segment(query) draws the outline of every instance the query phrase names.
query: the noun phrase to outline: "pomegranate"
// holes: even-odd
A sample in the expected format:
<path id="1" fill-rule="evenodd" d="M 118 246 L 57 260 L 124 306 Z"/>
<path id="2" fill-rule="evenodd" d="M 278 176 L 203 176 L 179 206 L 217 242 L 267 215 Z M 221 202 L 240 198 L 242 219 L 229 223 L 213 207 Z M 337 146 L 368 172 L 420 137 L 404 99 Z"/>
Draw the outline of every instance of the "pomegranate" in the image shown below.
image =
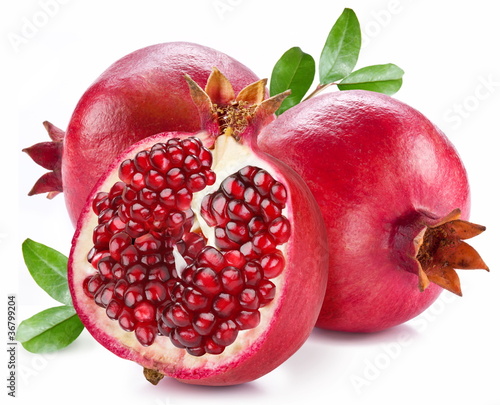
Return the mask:
<path id="1" fill-rule="evenodd" d="M 293 167 L 305 180 L 319 204 L 327 227 L 330 257 L 327 293 L 317 324 L 321 328 L 354 332 L 378 331 L 404 322 L 419 314 L 433 302 L 444 288 L 460 295 L 461 291 L 456 269 L 488 269 L 477 252 L 462 240 L 481 233 L 484 227 L 466 222 L 470 211 L 470 193 L 465 169 L 455 149 L 445 135 L 420 113 L 402 102 L 379 93 L 363 91 L 345 91 L 322 95 L 304 102 L 284 113 L 262 131 L 258 140 L 260 148 Z"/>
<path id="2" fill-rule="evenodd" d="M 183 75 L 187 74 L 203 86 L 214 66 L 225 74 L 237 91 L 257 80 L 256 75 L 243 65 L 225 54 L 210 48 L 188 42 L 172 42 L 150 46 L 136 51 L 115 62 L 93 83 L 80 99 L 73 113 L 66 132 L 47 122 L 43 123 L 53 141 L 39 143 L 25 150 L 36 162 L 51 171 L 42 176 L 36 183 L 29 194 L 47 193 L 50 199 L 63 190 L 70 219 L 75 224 L 87 197 L 95 183 L 116 156 L 133 143 L 148 136 L 164 131 L 196 131 L 200 129 L 197 109 L 190 97 Z"/>
<path id="3" fill-rule="evenodd" d="M 306 185 L 296 173 L 279 161 L 259 151 L 256 140 L 259 130 L 279 106 L 285 94 L 265 100 L 265 80 L 247 86 L 236 97 L 229 81 L 215 69 L 204 91 L 193 80 L 188 78 L 190 89 L 202 117 L 204 131 L 198 133 L 174 132 L 162 133 L 143 139 L 121 154 L 97 183 L 80 216 L 70 252 L 68 277 L 74 305 L 81 320 L 97 341 L 121 357 L 135 361 L 144 367 L 146 378 L 156 384 L 164 374 L 191 384 L 213 385 L 231 385 L 253 380 L 272 370 L 294 353 L 310 334 L 320 310 L 326 287 L 328 255 L 326 244 L 326 232 L 319 208 Z"/>

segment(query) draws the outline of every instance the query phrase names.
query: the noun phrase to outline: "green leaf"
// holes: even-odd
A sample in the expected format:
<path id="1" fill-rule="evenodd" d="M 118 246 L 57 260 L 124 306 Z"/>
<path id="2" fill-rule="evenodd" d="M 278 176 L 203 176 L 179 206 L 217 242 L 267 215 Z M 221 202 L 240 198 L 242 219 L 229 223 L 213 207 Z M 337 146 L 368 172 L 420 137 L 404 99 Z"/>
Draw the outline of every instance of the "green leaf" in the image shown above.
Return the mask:
<path id="1" fill-rule="evenodd" d="M 69 290 L 67 278 L 67 257 L 53 249 L 27 238 L 22 245 L 24 260 L 29 271 L 35 282 L 53 298 L 63 304 L 72 305 L 72 302 Z"/>
<path id="2" fill-rule="evenodd" d="M 345 77 L 352 72 L 357 62 L 361 47 L 361 31 L 359 22 L 356 15 L 353 10 L 346 8 L 334 25 L 328 36 L 320 57 L 319 66 L 319 78 L 322 85 L 332 83 Z"/>
<path id="3" fill-rule="evenodd" d="M 382 65 L 375 65 L 366 67 L 358 70 L 352 73 L 344 79 L 337 85 L 340 90 L 347 90 L 360 89 L 373 91 L 391 95 L 395 94 L 402 87 L 402 79 L 404 72 L 401 68 L 393 64 L 386 64 Z"/>
<path id="4" fill-rule="evenodd" d="M 315 71 L 315 63 L 312 56 L 304 52 L 298 47 L 293 47 L 284 53 L 275 65 L 272 72 L 270 87 L 270 95 L 273 96 L 281 93 L 287 90 L 291 90 L 291 94 L 283 102 L 281 106 L 276 112 L 277 116 L 300 102 L 310 87 L 314 79 Z"/>
<path id="5" fill-rule="evenodd" d="M 44 353 L 56 351 L 67 346 L 75 340 L 80 334 L 84 327 L 72 306 L 60 306 L 45 310 L 28 319 L 21 322 L 16 335 L 16 339 L 21 342 L 24 348 L 29 351 L 35 353 Z"/>

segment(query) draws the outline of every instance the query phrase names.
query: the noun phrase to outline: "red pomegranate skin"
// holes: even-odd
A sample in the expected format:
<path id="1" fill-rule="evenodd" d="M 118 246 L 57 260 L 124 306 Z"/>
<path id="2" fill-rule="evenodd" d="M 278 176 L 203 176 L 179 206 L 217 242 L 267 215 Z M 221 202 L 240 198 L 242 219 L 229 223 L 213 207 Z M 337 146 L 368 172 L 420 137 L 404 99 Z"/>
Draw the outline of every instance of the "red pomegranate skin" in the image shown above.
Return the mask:
<path id="1" fill-rule="evenodd" d="M 462 212 L 462 219 L 467 219 L 470 211 L 470 191 L 465 169 L 455 149 L 445 135 L 418 111 L 395 99 L 378 93 L 363 91 L 344 91 L 325 94 L 304 102 L 282 114 L 260 134 L 259 145 L 263 151 L 268 152 L 292 167 L 305 179 L 320 207 L 327 227 L 330 258 L 326 297 L 316 326 L 332 330 L 354 332 L 375 332 L 400 324 L 414 317 L 426 309 L 438 296 L 442 289 L 433 283 L 422 293 L 418 287 L 418 276 L 409 269 L 415 268 L 415 248 L 412 241 L 421 229 L 427 215 L 437 218 L 443 217 L 458 207 Z"/>
<path id="2" fill-rule="evenodd" d="M 87 197 L 95 183 L 115 157 L 126 148 L 141 139 L 160 132 L 173 131 L 195 132 L 200 129 L 199 113 L 191 98 L 184 76 L 186 73 L 203 88 L 214 66 L 218 68 L 230 81 L 237 93 L 247 85 L 258 80 L 257 76 L 241 63 L 223 53 L 208 47 L 186 42 L 169 42 L 150 46 L 133 52 L 114 63 L 91 85 L 78 102 L 70 121 L 64 139 L 62 166 L 62 184 L 67 207 L 72 223 L 76 223 Z"/>

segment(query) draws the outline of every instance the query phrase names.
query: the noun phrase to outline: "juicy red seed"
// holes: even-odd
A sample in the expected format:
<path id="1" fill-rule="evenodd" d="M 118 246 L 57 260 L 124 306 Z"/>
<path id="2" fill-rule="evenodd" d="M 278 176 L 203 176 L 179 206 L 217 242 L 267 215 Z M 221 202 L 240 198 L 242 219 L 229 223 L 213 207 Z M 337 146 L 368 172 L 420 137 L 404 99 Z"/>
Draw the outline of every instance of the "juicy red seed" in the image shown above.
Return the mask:
<path id="1" fill-rule="evenodd" d="M 114 260 L 119 261 L 121 257 L 121 253 L 122 253 L 124 249 L 131 245 L 132 239 L 126 232 L 121 232 L 116 234 L 110 239 L 109 246 L 110 255 Z"/>
<path id="2" fill-rule="evenodd" d="M 126 278 L 129 283 L 132 284 L 140 282 L 146 279 L 147 275 L 147 270 L 143 265 L 139 264 L 135 264 L 128 268 L 126 272 Z"/>
<path id="3" fill-rule="evenodd" d="M 224 291 L 229 293 L 235 295 L 242 291 L 245 285 L 244 277 L 241 271 L 237 268 L 229 266 L 225 268 L 220 272 L 220 277 Z"/>
<path id="4" fill-rule="evenodd" d="M 185 289 L 185 285 L 183 283 L 179 282 L 175 282 L 174 286 L 173 287 L 170 292 L 171 299 L 174 301 L 180 301 L 182 297 L 183 293 Z"/>
<path id="5" fill-rule="evenodd" d="M 139 237 L 135 239 L 134 244 L 138 251 L 144 253 L 151 253 L 158 252 L 162 245 L 161 241 L 152 234 L 148 233 Z"/>
<path id="6" fill-rule="evenodd" d="M 144 299 L 143 294 L 143 289 L 141 285 L 131 285 L 125 292 L 123 298 L 124 302 L 127 307 L 133 307 Z"/>
<path id="7" fill-rule="evenodd" d="M 220 226 L 225 226 L 229 220 L 227 212 L 228 201 L 225 196 L 221 193 L 216 193 L 211 200 L 209 209 L 211 214 L 215 220 L 214 226 L 216 224 Z"/>
<path id="8" fill-rule="evenodd" d="M 247 187 L 245 191 L 243 197 L 243 199 L 249 206 L 257 208 L 262 200 L 262 199 L 261 195 L 257 192 L 255 188 L 251 187 Z"/>
<path id="9" fill-rule="evenodd" d="M 179 189 L 175 196 L 175 203 L 177 208 L 182 211 L 186 210 L 190 208 L 193 196 L 191 192 L 186 188 Z"/>
<path id="10" fill-rule="evenodd" d="M 238 326 L 240 330 L 252 329 L 258 326 L 260 322 L 260 312 L 256 310 L 257 311 L 242 311 L 236 316 L 235 321 Z"/>
<path id="11" fill-rule="evenodd" d="M 92 205 L 93 210 L 96 215 L 98 215 L 103 211 L 109 208 L 110 202 L 107 192 L 98 192 L 94 198 Z"/>
<path id="12" fill-rule="evenodd" d="M 144 346 L 150 346 L 154 341 L 156 337 L 157 332 L 157 328 L 152 324 L 143 324 L 139 323 L 135 329 L 135 335 L 138 341 Z"/>
<path id="13" fill-rule="evenodd" d="M 275 286 L 271 281 L 267 280 L 263 280 L 260 284 L 258 289 L 258 293 L 261 307 L 262 306 L 264 306 L 275 298 L 276 288 Z"/>
<path id="14" fill-rule="evenodd" d="M 122 299 L 123 299 L 125 293 L 129 286 L 127 282 L 123 279 L 120 280 L 119 279 L 115 285 L 114 292 L 114 293 L 117 298 Z"/>
<path id="15" fill-rule="evenodd" d="M 164 282 L 170 279 L 170 273 L 167 266 L 165 265 L 159 265 L 154 267 L 149 270 L 149 274 L 148 276 L 149 280 L 156 280 L 162 282 Z"/>
<path id="16" fill-rule="evenodd" d="M 120 279 L 124 277 L 125 273 L 125 271 L 122 265 L 118 263 L 115 263 L 112 268 L 112 273 L 114 278 L 116 279 Z"/>
<path id="17" fill-rule="evenodd" d="M 242 221 L 247 223 L 253 218 L 254 214 L 247 204 L 242 201 L 236 200 L 232 200 L 228 202 L 227 213 L 230 219 L 237 221 Z"/>
<path id="18" fill-rule="evenodd" d="M 123 308 L 123 304 L 116 300 L 111 300 L 108 305 L 106 309 L 106 313 L 109 318 L 114 320 L 118 319 L 118 318 L 121 313 Z"/>
<path id="19" fill-rule="evenodd" d="M 135 203 L 131 206 L 130 211 L 130 216 L 132 220 L 139 223 L 148 221 L 151 217 L 151 210 L 140 203 Z"/>
<path id="20" fill-rule="evenodd" d="M 231 221 L 227 223 L 225 230 L 227 237 L 231 240 L 239 244 L 242 244 L 249 240 L 249 233 L 248 229 L 246 225 L 240 222 Z"/>
<path id="21" fill-rule="evenodd" d="M 235 175 L 233 175 L 226 178 L 221 184 L 221 189 L 225 194 L 228 198 L 235 199 L 239 199 L 239 200 L 243 199 L 246 188 L 245 184 Z"/>
<path id="22" fill-rule="evenodd" d="M 122 312 L 121 313 L 118 318 L 119 325 L 126 331 L 129 332 L 133 331 L 135 328 L 137 323 L 130 309 L 128 308 L 123 308 Z"/>
<path id="23" fill-rule="evenodd" d="M 198 347 L 202 342 L 202 336 L 194 330 L 194 328 L 190 326 L 182 327 L 175 330 L 175 336 L 177 341 L 186 347 Z"/>
<path id="24" fill-rule="evenodd" d="M 275 251 L 276 247 L 276 243 L 272 237 L 266 232 L 261 232 L 253 237 L 252 242 L 254 246 L 259 252 L 264 253 L 269 253 Z"/>
<path id="25" fill-rule="evenodd" d="M 265 277 L 269 279 L 276 277 L 281 274 L 285 267 L 285 259 L 280 251 L 276 251 L 278 252 L 268 254 L 263 256 L 260 261 L 263 271 Z"/>
<path id="26" fill-rule="evenodd" d="M 146 173 L 144 181 L 145 181 L 146 186 L 155 191 L 161 190 L 165 188 L 167 181 L 164 175 L 161 173 L 155 170 L 150 170 L 150 171 Z"/>
<path id="27" fill-rule="evenodd" d="M 136 168 L 139 172 L 146 173 L 151 167 L 151 163 L 149 157 L 149 151 L 141 151 L 136 154 L 136 155 L 134 159 L 134 164 Z"/>
<path id="28" fill-rule="evenodd" d="M 127 267 L 132 265 L 138 262 L 139 260 L 139 255 L 136 247 L 132 245 L 131 245 L 126 247 L 126 248 L 122 250 L 120 258 L 120 262 L 123 266 Z"/>
<path id="29" fill-rule="evenodd" d="M 130 204 L 135 201 L 138 197 L 138 193 L 137 191 L 132 189 L 133 188 L 126 187 L 128 188 L 125 188 L 122 194 L 122 199 L 125 204 Z"/>
<path id="30" fill-rule="evenodd" d="M 189 154 L 197 155 L 200 153 L 201 147 L 201 142 L 196 138 L 187 138 L 180 141 L 181 145 L 184 151 Z"/>
<path id="31" fill-rule="evenodd" d="M 231 320 L 227 320 L 220 323 L 216 328 L 212 336 L 213 342 L 219 345 L 224 347 L 228 346 L 233 343 L 236 339 L 238 334 L 238 328 L 235 322 Z"/>
<path id="32" fill-rule="evenodd" d="M 206 352 L 207 353 L 215 355 L 221 354 L 224 351 L 225 347 L 221 345 L 216 344 L 212 339 L 206 339 L 204 348 Z"/>
<path id="33" fill-rule="evenodd" d="M 240 293 L 239 298 L 239 303 L 242 308 L 248 310 L 254 310 L 259 308 L 260 306 L 259 298 L 257 293 L 255 289 L 251 288 L 246 288 Z"/>
<path id="34" fill-rule="evenodd" d="M 177 228 L 183 225 L 186 219 L 186 215 L 182 212 L 178 211 L 171 211 L 167 216 L 165 223 L 166 227 L 170 229 L 175 228 Z"/>
<path id="35" fill-rule="evenodd" d="M 284 208 L 286 202 L 287 196 L 287 192 L 285 187 L 282 183 L 276 182 L 275 182 L 271 188 L 270 192 L 270 196 L 273 202 L 275 202 L 280 208 Z"/>
<path id="36" fill-rule="evenodd" d="M 244 265 L 242 272 L 245 280 L 246 285 L 251 286 L 257 286 L 263 278 L 263 272 L 262 268 L 259 263 L 253 262 L 249 262 Z"/>
<path id="37" fill-rule="evenodd" d="M 88 277 L 88 281 L 86 285 L 86 289 L 88 292 L 93 297 L 101 286 L 102 286 L 103 282 L 101 278 L 98 274 L 95 274 L 95 275 L 89 278 Z"/>
<path id="38" fill-rule="evenodd" d="M 227 250 L 232 249 L 237 249 L 239 246 L 239 244 L 231 240 L 226 233 L 225 229 L 220 227 L 216 227 L 214 232 L 215 236 L 215 245 L 221 249 Z"/>
<path id="39" fill-rule="evenodd" d="M 115 216 L 109 220 L 106 225 L 108 232 L 109 232 L 113 235 L 114 235 L 125 230 L 126 226 L 126 223 L 121 220 L 118 216 Z"/>
<path id="40" fill-rule="evenodd" d="M 132 220 L 129 220 L 126 225 L 125 232 L 131 236 L 133 238 L 137 238 L 146 233 L 146 229 L 144 224 L 139 222 L 136 222 Z"/>
<path id="41" fill-rule="evenodd" d="M 182 147 L 175 145 L 170 144 L 166 149 L 167 157 L 168 155 L 169 159 L 174 166 L 179 166 L 182 164 L 185 155 Z"/>
<path id="42" fill-rule="evenodd" d="M 140 173 L 141 172 L 136 172 L 132 177 L 130 181 L 130 187 L 136 191 L 140 191 L 141 189 L 145 187 L 144 174 Z"/>
<path id="43" fill-rule="evenodd" d="M 165 287 L 161 282 L 157 281 L 150 281 L 145 285 L 144 292 L 145 298 L 149 301 L 155 303 L 159 303 L 164 301 L 167 297 L 167 291 Z"/>
<path id="44" fill-rule="evenodd" d="M 127 222 L 130 218 L 129 211 L 129 206 L 124 204 L 118 208 L 117 213 L 118 217 L 122 222 L 127 223 Z"/>
<path id="45" fill-rule="evenodd" d="M 187 248 L 185 252 L 186 256 L 188 256 L 192 258 L 196 258 L 205 247 L 206 246 L 206 242 L 202 235 L 192 232 L 190 232 L 184 236 L 184 240 L 187 245 Z"/>
<path id="46" fill-rule="evenodd" d="M 208 267 L 202 267 L 197 269 L 193 275 L 193 285 L 199 289 L 200 291 L 208 296 L 213 296 L 219 293 L 222 287 L 218 276 L 216 272 L 212 269 Z"/>
<path id="47" fill-rule="evenodd" d="M 214 298 L 212 308 L 216 315 L 221 318 L 224 319 L 228 318 L 234 315 L 239 308 L 238 301 L 235 297 L 227 293 L 222 293 Z"/>
<path id="48" fill-rule="evenodd" d="M 104 224 L 99 224 L 94 228 L 93 235 L 93 241 L 94 245 L 99 247 L 102 246 L 106 246 L 109 242 L 111 238 L 111 235 Z"/>
<path id="49" fill-rule="evenodd" d="M 121 181 L 117 181 L 110 189 L 108 197 L 110 201 L 112 201 L 117 197 L 121 197 L 126 187 L 125 183 Z"/>
<path id="50" fill-rule="evenodd" d="M 196 263 L 197 261 L 198 266 L 203 267 L 209 267 L 215 270 L 215 271 L 219 271 L 223 269 L 225 265 L 225 259 L 222 253 L 218 250 L 212 247 L 205 247 L 200 253 L 197 257 Z"/>
<path id="51" fill-rule="evenodd" d="M 197 192 L 202 190 L 206 187 L 207 183 L 207 180 L 204 174 L 200 173 L 194 173 L 189 176 L 186 181 L 186 186 L 192 193 Z"/>
<path id="52" fill-rule="evenodd" d="M 166 182 L 169 187 L 175 190 L 177 190 L 183 187 L 185 183 L 185 176 L 181 169 L 179 168 L 173 168 L 167 172 L 166 177 Z"/>
<path id="53" fill-rule="evenodd" d="M 238 250 L 231 250 L 224 253 L 224 258 L 227 264 L 234 267 L 239 268 L 243 267 L 246 262 L 246 260 L 243 254 Z"/>
<path id="54" fill-rule="evenodd" d="M 259 232 L 265 230 L 267 227 L 264 221 L 261 217 L 255 217 L 250 220 L 250 221 L 248 225 L 249 232 L 251 236 L 253 236 Z"/>
<path id="55" fill-rule="evenodd" d="M 160 318 L 162 323 L 168 328 L 175 328 L 176 326 L 173 320 L 173 311 L 172 304 L 167 304 L 169 305 L 165 306 L 164 310 L 162 313 Z"/>
<path id="56" fill-rule="evenodd" d="M 261 195 L 266 196 L 269 194 L 272 186 L 275 182 L 271 175 L 264 170 L 260 170 L 254 175 L 253 180 L 253 182 L 256 188 Z"/>
<path id="57" fill-rule="evenodd" d="M 192 311 L 198 311 L 207 309 L 209 305 L 209 299 L 200 292 L 195 289 L 189 287 L 184 290 L 183 295 L 183 300 L 184 306 L 188 309 Z"/>
<path id="58" fill-rule="evenodd" d="M 205 336 L 211 333 L 216 323 L 216 318 L 214 314 L 210 312 L 202 312 L 195 315 L 193 324 L 193 328 L 201 335 Z"/>
<path id="59" fill-rule="evenodd" d="M 211 185 L 215 184 L 216 178 L 216 173 L 210 170 L 206 170 L 208 171 L 204 171 L 203 173 L 206 179 L 206 184 L 210 186 Z"/>
<path id="60" fill-rule="evenodd" d="M 174 208 L 176 205 L 176 197 L 175 193 L 172 189 L 168 188 L 166 188 L 161 191 L 159 195 L 159 199 L 160 203 L 169 208 Z"/>
<path id="61" fill-rule="evenodd" d="M 138 322 L 150 322 L 156 320 L 156 310 L 154 306 L 147 301 L 142 301 L 135 306 L 133 310 L 133 314 Z"/>
<path id="62" fill-rule="evenodd" d="M 281 211 L 279 207 L 269 199 L 265 198 L 261 203 L 261 209 L 262 215 L 265 221 L 268 223 L 272 221 L 281 215 Z"/>
<path id="63" fill-rule="evenodd" d="M 260 256 L 260 252 L 258 252 L 251 241 L 244 243 L 240 248 L 240 252 L 249 260 L 255 259 L 259 257 Z"/>
<path id="64" fill-rule="evenodd" d="M 134 163 L 131 159 L 125 159 L 120 165 L 118 173 L 120 179 L 124 182 L 128 184 L 130 184 L 132 178 L 137 171 L 136 167 Z"/>
<path id="65" fill-rule="evenodd" d="M 113 278 L 113 274 L 112 270 L 114 265 L 115 265 L 115 261 L 109 256 L 103 258 L 99 261 L 97 266 L 99 272 L 103 277 L 107 279 L 111 279 Z"/>
<path id="66" fill-rule="evenodd" d="M 150 158 L 151 166 L 157 170 L 161 173 L 165 174 L 171 167 L 170 161 L 167 156 L 165 150 L 162 146 L 161 149 L 159 148 L 155 150 L 152 150 L 150 154 Z"/>
<path id="67" fill-rule="evenodd" d="M 190 265 L 183 269 L 181 276 L 181 279 L 187 284 L 191 284 L 193 275 L 195 270 L 195 268 L 191 265 Z"/>
<path id="68" fill-rule="evenodd" d="M 273 220 L 269 225 L 269 231 L 270 235 L 272 235 L 277 244 L 282 244 L 287 242 L 291 234 L 291 227 L 290 223 L 288 219 L 282 216 L 281 216 Z"/>
<path id="69" fill-rule="evenodd" d="M 156 192 L 150 189 L 146 188 L 140 190 L 137 197 L 142 204 L 146 206 L 150 206 L 157 203 L 158 199 L 158 196 Z"/>
<path id="70" fill-rule="evenodd" d="M 241 169 L 240 169 L 238 173 L 241 179 L 242 178 L 245 182 L 249 183 L 253 183 L 253 179 L 255 175 L 259 170 L 257 167 L 251 166 L 247 166 Z"/>
<path id="71" fill-rule="evenodd" d="M 201 168 L 202 167 L 201 162 L 198 158 L 198 157 L 191 155 L 189 155 L 185 158 L 183 167 L 187 173 L 194 173 L 198 172 Z"/>
<path id="72" fill-rule="evenodd" d="M 108 208 L 104 210 L 100 212 L 100 213 L 98 216 L 98 223 L 101 224 L 107 223 L 107 222 L 113 218 L 114 218 L 115 212 L 116 211 L 110 208 Z"/>
<path id="73" fill-rule="evenodd" d="M 203 147 L 202 147 L 198 155 L 201 162 L 202 166 L 206 168 L 210 168 L 212 165 L 213 160 L 211 152 L 207 149 Z"/>
<path id="74" fill-rule="evenodd" d="M 204 348 L 205 347 L 186 347 L 186 351 L 191 355 L 196 357 L 203 356 L 206 352 Z"/>
<path id="75" fill-rule="evenodd" d="M 175 326 L 179 327 L 183 327 L 188 326 L 191 324 L 191 317 L 189 313 L 180 303 L 176 302 L 171 306 L 172 316 L 172 320 Z"/>

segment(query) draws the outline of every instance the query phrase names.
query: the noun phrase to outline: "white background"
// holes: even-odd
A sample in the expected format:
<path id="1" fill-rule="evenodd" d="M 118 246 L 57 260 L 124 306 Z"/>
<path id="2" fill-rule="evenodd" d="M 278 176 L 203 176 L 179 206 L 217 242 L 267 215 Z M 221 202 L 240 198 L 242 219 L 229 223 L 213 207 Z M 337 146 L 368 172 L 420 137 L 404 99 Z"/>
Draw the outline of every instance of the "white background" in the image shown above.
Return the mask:
<path id="1" fill-rule="evenodd" d="M 344 334 L 315 330 L 305 345 L 281 367 L 256 381 L 237 387 L 211 388 L 184 385 L 167 378 L 155 388 L 144 380 L 139 365 L 119 359 L 96 343 L 85 331 L 73 345 L 53 355 L 32 355 L 19 347 L 18 404 L 109 403 L 159 405 L 165 404 L 294 403 L 343 404 L 461 404 L 500 405 L 498 385 L 500 357 L 499 298 L 500 272 L 498 203 L 499 199 L 500 73 L 498 6 L 494 0 L 456 1 L 413 0 L 317 1 L 298 2 L 261 0 L 131 1 L 59 0 L 57 9 L 48 15 L 41 4 L 49 0 L 2 1 L 1 20 L 1 157 L 2 213 L 0 217 L 0 248 L 4 278 L 1 311 L 7 312 L 7 294 L 17 293 L 19 321 L 55 304 L 32 280 L 22 262 L 20 243 L 28 237 L 68 253 L 72 230 L 61 196 L 51 201 L 41 196 L 26 197 L 29 188 L 44 171 L 19 150 L 34 143 L 48 139 L 41 123 L 46 119 L 65 129 L 75 104 L 90 83 L 115 60 L 136 49 L 156 43 L 179 40 L 198 42 L 228 53 L 254 70 L 259 77 L 269 77 L 276 59 L 291 46 L 299 46 L 318 60 L 325 38 L 345 6 L 356 10 L 366 40 L 357 66 L 393 62 L 405 69 L 404 85 L 396 97 L 423 112 L 446 132 L 460 153 L 469 172 L 473 197 L 472 221 L 486 225 L 489 230 L 472 242 L 493 271 L 462 273 L 463 299 L 444 294 L 429 310 L 411 322 L 381 333 L 369 335 Z M 39 26 L 17 47 L 8 39 L 21 34 L 27 21 Z M 7 359 L 0 364 L 0 396 L 5 404 Z M 0 345 L 6 343 L 6 326 L 1 327 Z"/>

